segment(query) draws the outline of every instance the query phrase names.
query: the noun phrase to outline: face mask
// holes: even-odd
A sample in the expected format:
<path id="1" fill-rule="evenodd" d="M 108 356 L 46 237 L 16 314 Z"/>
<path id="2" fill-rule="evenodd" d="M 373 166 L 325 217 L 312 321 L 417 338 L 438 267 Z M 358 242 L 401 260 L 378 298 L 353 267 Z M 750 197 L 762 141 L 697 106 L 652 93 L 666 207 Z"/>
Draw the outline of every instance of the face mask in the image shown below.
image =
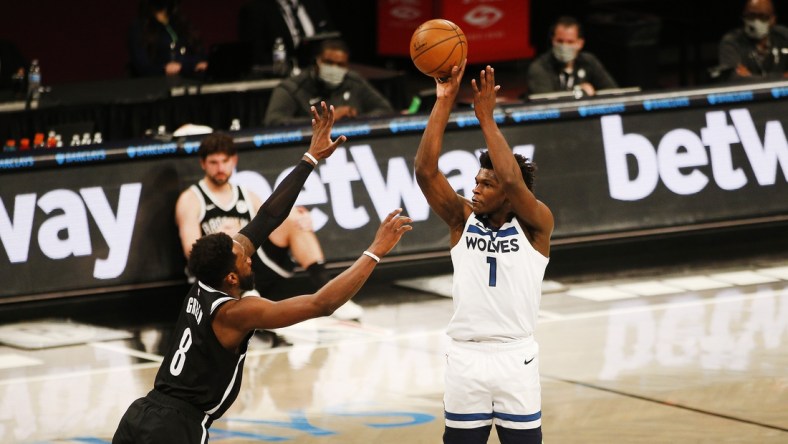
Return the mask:
<path id="1" fill-rule="evenodd" d="M 340 85 L 344 79 L 345 76 L 349 69 L 334 65 L 320 63 L 319 68 L 319 78 L 325 82 L 328 86 L 334 88 Z"/>
<path id="2" fill-rule="evenodd" d="M 768 34 L 770 26 L 768 21 L 766 21 L 755 19 L 749 20 L 744 20 L 744 30 L 746 35 L 752 39 L 759 40 L 763 38 Z"/>
<path id="3" fill-rule="evenodd" d="M 566 44 L 553 44 L 552 50 L 554 57 L 558 60 L 563 63 L 569 63 L 575 59 L 578 51 L 575 46 Z"/>

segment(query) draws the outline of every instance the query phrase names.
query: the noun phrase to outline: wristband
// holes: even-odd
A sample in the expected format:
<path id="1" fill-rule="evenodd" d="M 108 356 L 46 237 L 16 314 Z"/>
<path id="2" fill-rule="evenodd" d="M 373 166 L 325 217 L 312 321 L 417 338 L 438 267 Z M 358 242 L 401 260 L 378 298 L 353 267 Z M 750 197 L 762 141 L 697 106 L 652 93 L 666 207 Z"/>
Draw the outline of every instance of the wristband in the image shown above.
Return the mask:
<path id="1" fill-rule="evenodd" d="M 366 250 L 362 253 L 365 255 L 369 257 L 379 264 L 380 261 L 380 257 L 379 257 L 373 253 L 372 253 L 369 251 Z"/>
<path id="2" fill-rule="evenodd" d="M 318 160 L 312 155 L 308 152 L 305 152 L 304 155 L 305 156 L 312 161 L 315 166 L 318 164 Z"/>

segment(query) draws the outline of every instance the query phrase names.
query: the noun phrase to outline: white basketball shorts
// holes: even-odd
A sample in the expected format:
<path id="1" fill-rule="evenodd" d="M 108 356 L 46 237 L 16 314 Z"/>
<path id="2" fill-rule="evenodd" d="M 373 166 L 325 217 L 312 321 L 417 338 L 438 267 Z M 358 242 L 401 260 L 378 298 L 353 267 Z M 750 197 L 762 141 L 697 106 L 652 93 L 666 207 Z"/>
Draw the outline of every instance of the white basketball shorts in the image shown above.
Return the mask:
<path id="1" fill-rule="evenodd" d="M 532 337 L 514 342 L 473 342 L 451 341 L 448 347 L 444 401 L 446 426 L 456 428 L 476 428 L 492 424 L 513 429 L 529 429 L 541 426 L 541 391 L 539 371 L 538 345 Z"/>

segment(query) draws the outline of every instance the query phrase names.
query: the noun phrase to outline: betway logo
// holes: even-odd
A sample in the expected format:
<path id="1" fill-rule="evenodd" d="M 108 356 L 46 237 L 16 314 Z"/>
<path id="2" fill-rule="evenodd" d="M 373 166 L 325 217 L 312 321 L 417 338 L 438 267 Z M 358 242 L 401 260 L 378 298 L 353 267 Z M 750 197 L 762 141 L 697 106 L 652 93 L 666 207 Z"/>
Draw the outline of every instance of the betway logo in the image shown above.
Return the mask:
<path id="1" fill-rule="evenodd" d="M 680 195 L 690 195 L 701 192 L 711 180 L 700 168 L 710 164 L 713 181 L 723 190 L 736 190 L 748 184 L 748 178 L 743 169 L 734 165 L 732 153 L 735 144 L 741 144 L 758 184 L 762 186 L 774 185 L 777 179 L 777 172 L 781 169 L 783 178 L 788 182 L 788 143 L 781 123 L 776 120 L 766 122 L 763 140 L 759 136 L 748 110 L 736 109 L 728 112 L 733 125 L 729 124 L 725 111 L 706 112 L 706 127 L 700 129 L 700 136 L 691 130 L 682 128 L 671 130 L 662 137 L 656 148 L 641 134 L 624 132 L 621 116 L 615 115 L 602 117 L 601 122 L 610 196 L 616 200 L 633 201 L 646 198 L 654 191 L 660 179 L 670 191 Z M 629 168 L 628 155 L 635 159 L 637 168 L 634 178 Z"/>
<path id="2" fill-rule="evenodd" d="M 121 185 L 116 215 L 113 211 L 101 187 L 81 188 L 78 193 L 64 189 L 58 189 L 47 192 L 39 198 L 34 193 L 15 196 L 11 216 L 7 210 L 9 203 L 0 200 L 0 239 L 11 263 L 25 263 L 29 256 L 36 206 L 41 209 L 48 218 L 42 222 L 37 234 L 37 243 L 43 254 L 50 259 L 59 260 L 74 256 L 89 256 L 93 253 L 89 225 L 88 214 L 92 217 L 108 247 L 108 255 L 106 259 L 96 258 L 93 274 L 96 279 L 109 279 L 118 277 L 124 270 L 127 262 L 133 229 L 135 224 L 141 188 L 140 182 Z"/>
<path id="3" fill-rule="evenodd" d="M 319 174 L 311 174 L 297 200 L 297 205 L 314 206 L 330 203 L 333 218 L 340 227 L 349 230 L 357 229 L 366 225 L 372 220 L 366 208 L 354 201 L 353 182 L 362 182 L 377 214 L 377 220 L 383 220 L 392 209 L 402 207 L 405 213 L 415 221 L 425 221 L 429 216 L 429 206 L 415 180 L 415 175 L 409 170 L 405 157 L 393 157 L 389 159 L 385 174 L 380 168 L 370 145 L 359 145 L 348 148 L 340 147 L 316 170 Z M 459 150 L 443 152 L 439 160 L 439 167 L 447 176 L 449 182 L 458 193 L 471 197 L 476 177 L 479 170 L 478 149 L 475 153 Z M 232 182 L 243 185 L 263 199 L 271 195 L 272 187 L 263 176 L 253 171 L 241 171 L 232 175 Z M 331 218 L 318 207 L 313 207 L 311 211 L 314 229 L 319 231 Z M 535 149 L 533 145 L 521 145 L 513 147 L 514 152 L 533 159 Z M 276 181 L 277 185 L 293 168 L 288 168 L 280 174 Z"/>

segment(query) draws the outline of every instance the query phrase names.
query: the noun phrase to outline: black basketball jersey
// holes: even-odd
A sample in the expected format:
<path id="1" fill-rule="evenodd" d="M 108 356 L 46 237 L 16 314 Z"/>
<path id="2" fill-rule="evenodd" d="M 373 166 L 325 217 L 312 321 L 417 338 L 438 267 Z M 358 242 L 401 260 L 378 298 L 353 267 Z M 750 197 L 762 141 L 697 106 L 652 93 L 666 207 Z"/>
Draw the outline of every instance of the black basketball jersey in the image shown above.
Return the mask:
<path id="1" fill-rule="evenodd" d="M 250 201 L 247 197 L 245 192 L 240 186 L 232 185 L 233 198 L 228 205 L 223 207 L 207 188 L 202 180 L 198 184 L 190 186 L 200 199 L 201 205 L 201 210 L 200 225 L 203 235 L 216 233 L 221 231 L 222 226 L 229 222 L 230 224 L 237 225 L 237 230 L 249 223 L 253 215 Z"/>
<path id="2" fill-rule="evenodd" d="M 214 289 L 203 283 L 198 281 L 192 287 L 184 301 L 174 332 L 174 340 L 164 358 L 155 379 L 154 388 L 158 391 L 186 402 L 205 412 L 213 420 L 219 418 L 232 404 L 238 395 L 241 383 L 246 352 L 253 331 L 243 340 L 237 353 L 226 350 L 221 344 L 215 335 L 211 325 L 214 313 L 222 304 L 234 299 L 225 293 Z"/>
<path id="3" fill-rule="evenodd" d="M 248 224 L 256 213 L 254 208 L 245 188 L 237 185 L 232 185 L 233 198 L 228 204 L 223 206 L 212 194 L 205 184 L 204 179 L 191 187 L 192 191 L 200 198 L 201 207 L 200 224 L 203 235 L 212 234 L 218 232 L 225 232 L 230 235 L 235 234 L 221 228 L 226 226 L 237 227 L 236 231 Z M 253 257 L 253 266 L 256 276 L 256 285 L 260 290 L 275 282 L 274 277 L 288 278 L 293 276 L 294 263 L 290 258 L 287 248 L 279 247 L 266 240 Z"/>

